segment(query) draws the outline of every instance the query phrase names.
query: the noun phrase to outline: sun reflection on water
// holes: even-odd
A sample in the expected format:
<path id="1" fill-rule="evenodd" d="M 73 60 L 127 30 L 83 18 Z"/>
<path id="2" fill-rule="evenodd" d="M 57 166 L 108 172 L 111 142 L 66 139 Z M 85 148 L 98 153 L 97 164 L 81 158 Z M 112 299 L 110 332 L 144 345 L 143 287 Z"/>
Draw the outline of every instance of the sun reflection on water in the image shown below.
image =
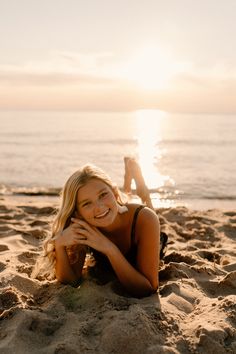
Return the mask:
<path id="1" fill-rule="evenodd" d="M 143 173 L 147 186 L 151 189 L 157 188 L 163 186 L 165 177 L 160 174 L 157 169 L 156 165 L 158 161 L 162 158 L 162 151 L 161 151 L 158 143 L 161 141 L 161 124 L 164 117 L 165 113 L 159 111 L 153 110 L 141 110 L 136 112 L 137 124 L 137 153 L 139 162 L 142 169 Z"/>
<path id="2" fill-rule="evenodd" d="M 168 176 L 162 175 L 158 170 L 158 165 L 163 156 L 163 151 L 160 147 L 160 143 L 162 140 L 162 124 L 166 114 L 165 112 L 154 110 L 140 110 L 136 112 L 137 131 L 136 135 L 137 141 L 137 154 L 138 160 L 140 165 L 147 185 L 150 190 L 156 191 L 167 184 L 174 186 L 174 181 Z M 160 199 L 159 197 L 159 193 L 153 193 L 154 202 Z M 164 197 L 166 203 L 168 198 Z"/>

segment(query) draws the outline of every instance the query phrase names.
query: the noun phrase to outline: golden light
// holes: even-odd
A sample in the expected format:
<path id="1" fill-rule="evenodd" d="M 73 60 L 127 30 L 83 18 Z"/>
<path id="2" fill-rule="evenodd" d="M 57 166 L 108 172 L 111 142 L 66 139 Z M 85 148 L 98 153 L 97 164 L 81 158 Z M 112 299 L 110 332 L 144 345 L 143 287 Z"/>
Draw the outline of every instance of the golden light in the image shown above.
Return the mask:
<path id="1" fill-rule="evenodd" d="M 162 158 L 162 152 L 159 147 L 158 143 L 161 139 L 161 124 L 164 117 L 165 113 L 160 111 L 154 110 L 140 110 L 136 112 L 137 128 L 137 140 L 138 144 L 137 151 L 138 159 L 147 185 L 149 189 L 154 189 L 163 186 L 167 176 L 162 176 L 158 171 L 156 165 L 157 161 Z"/>
<path id="2" fill-rule="evenodd" d="M 160 195 L 156 189 L 166 186 L 164 185 L 174 185 L 175 183 L 171 177 L 166 175 L 162 175 L 158 170 L 158 163 L 162 159 L 163 153 L 160 147 L 160 143 L 162 139 L 162 124 L 165 117 L 166 113 L 158 110 L 140 110 L 136 111 L 137 147 L 138 160 L 141 167 L 144 178 L 148 188 L 152 190 L 151 196 L 154 207 L 170 207 L 174 202 L 164 195 L 160 199 Z M 135 185 L 133 182 L 132 188 L 135 189 Z"/>
<path id="3" fill-rule="evenodd" d="M 174 73 L 174 63 L 167 51 L 155 46 L 150 46 L 140 50 L 136 53 L 133 56 L 130 60 L 125 69 L 125 75 L 127 79 L 137 84 L 140 88 L 148 90 L 163 89 L 167 88 L 170 80 Z"/>

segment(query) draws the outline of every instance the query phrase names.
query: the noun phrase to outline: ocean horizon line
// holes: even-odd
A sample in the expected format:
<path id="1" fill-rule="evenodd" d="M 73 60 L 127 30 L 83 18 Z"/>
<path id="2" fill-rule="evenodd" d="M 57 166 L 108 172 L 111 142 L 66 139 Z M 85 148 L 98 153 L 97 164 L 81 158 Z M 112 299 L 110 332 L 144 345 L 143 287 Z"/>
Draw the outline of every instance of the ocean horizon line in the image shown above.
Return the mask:
<path id="1" fill-rule="evenodd" d="M 231 116 L 236 116 L 236 111 L 229 112 L 227 111 L 201 111 L 191 110 L 187 111 L 183 110 L 164 110 L 160 108 L 146 108 L 124 109 L 85 109 L 73 109 L 67 108 L 63 109 L 59 108 L 33 108 L 35 109 L 27 108 L 0 108 L 0 113 L 21 112 L 34 113 L 32 112 L 55 113 L 60 113 L 64 114 L 65 112 L 72 113 L 79 113 L 84 114 L 82 113 L 112 114 L 123 114 L 128 113 L 126 114 L 134 113 L 139 111 L 156 112 L 167 114 L 176 115 L 194 115 L 199 116 L 197 115 L 218 116 L 222 115 Z"/>

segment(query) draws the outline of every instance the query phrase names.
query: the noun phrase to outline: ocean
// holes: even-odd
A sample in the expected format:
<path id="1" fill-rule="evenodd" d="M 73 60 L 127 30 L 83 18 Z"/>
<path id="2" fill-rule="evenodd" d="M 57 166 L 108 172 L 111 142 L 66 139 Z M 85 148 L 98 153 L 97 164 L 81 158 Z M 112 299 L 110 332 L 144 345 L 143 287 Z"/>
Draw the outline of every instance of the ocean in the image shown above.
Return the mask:
<path id="1" fill-rule="evenodd" d="M 119 112 L 72 112 L 18 111 L 0 112 L 0 195 L 9 194 L 19 195 L 36 194 L 54 195 L 59 191 L 71 173 L 86 163 L 92 163 L 104 169 L 121 188 L 123 184 L 124 166 L 123 156 L 135 156 L 139 161 L 156 207 L 165 207 L 183 205 L 195 209 L 211 209 L 215 208 L 236 209 L 236 116 L 231 115 L 181 114 L 173 114 L 152 110 L 141 110 L 134 112 L 125 113 Z"/>

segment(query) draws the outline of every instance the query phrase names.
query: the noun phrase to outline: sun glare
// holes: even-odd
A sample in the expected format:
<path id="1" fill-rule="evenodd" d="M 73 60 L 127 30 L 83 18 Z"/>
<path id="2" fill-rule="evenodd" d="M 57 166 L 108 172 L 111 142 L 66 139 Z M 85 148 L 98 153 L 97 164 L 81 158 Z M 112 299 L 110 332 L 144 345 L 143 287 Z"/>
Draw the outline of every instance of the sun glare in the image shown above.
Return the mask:
<path id="1" fill-rule="evenodd" d="M 173 73 L 173 68 L 174 64 L 169 54 L 165 51 L 160 48 L 150 46 L 143 49 L 134 54 L 132 58 L 127 65 L 126 70 L 126 78 L 131 81 L 135 83 L 143 89 L 150 90 L 160 89 L 164 89 L 168 87 L 169 82 Z"/>
<path id="2" fill-rule="evenodd" d="M 158 143 L 161 139 L 161 125 L 164 118 L 165 113 L 160 111 L 154 110 L 140 110 L 136 112 L 137 126 L 137 137 L 138 143 L 137 152 L 140 165 L 146 182 L 149 188 L 154 189 L 163 186 L 166 176 L 162 176 L 157 170 L 156 165 L 157 161 L 162 157 L 162 152 L 159 147 Z"/>

